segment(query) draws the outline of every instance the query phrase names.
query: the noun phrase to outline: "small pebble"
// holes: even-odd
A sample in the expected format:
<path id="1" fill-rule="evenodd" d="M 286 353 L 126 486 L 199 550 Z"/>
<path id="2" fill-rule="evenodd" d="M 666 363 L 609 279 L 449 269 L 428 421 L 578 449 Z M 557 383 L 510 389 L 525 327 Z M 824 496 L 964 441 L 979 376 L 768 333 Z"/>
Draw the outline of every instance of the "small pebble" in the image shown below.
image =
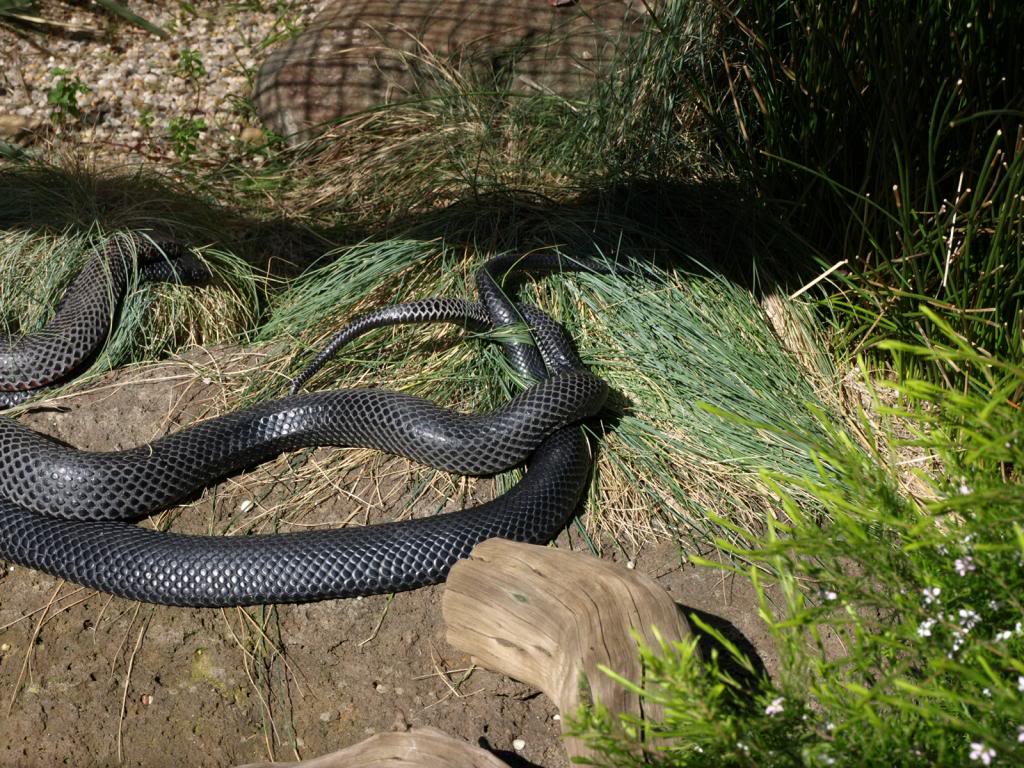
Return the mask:
<path id="1" fill-rule="evenodd" d="M 263 141 L 264 137 L 263 131 L 257 127 L 253 126 L 247 126 L 241 131 L 240 138 L 244 143 L 253 144 Z"/>
<path id="2" fill-rule="evenodd" d="M 520 752 L 525 749 L 526 743 L 524 739 L 518 738 L 512 741 L 513 748 L 516 752 Z"/>

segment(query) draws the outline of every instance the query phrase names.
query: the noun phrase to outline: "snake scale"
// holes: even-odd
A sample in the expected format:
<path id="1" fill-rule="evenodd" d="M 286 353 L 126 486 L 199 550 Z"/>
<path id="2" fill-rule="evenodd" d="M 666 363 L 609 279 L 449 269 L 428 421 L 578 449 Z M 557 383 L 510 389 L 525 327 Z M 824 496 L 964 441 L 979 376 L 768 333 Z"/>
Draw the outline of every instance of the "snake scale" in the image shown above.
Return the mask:
<path id="1" fill-rule="evenodd" d="M 399 591 L 442 581 L 453 564 L 480 542 L 494 536 L 535 543 L 551 540 L 572 514 L 588 482 L 591 465 L 589 445 L 578 423 L 602 408 L 608 387 L 584 367 L 563 328 L 537 308 L 513 303 L 507 295 L 520 275 L 557 270 L 564 266 L 554 255 L 492 258 L 475 275 L 480 303 L 441 298 L 398 304 L 370 312 L 346 326 L 294 382 L 292 395 L 202 422 L 133 450 L 95 454 L 67 447 L 0 416 L 0 557 L 106 592 L 152 603 L 209 607 L 309 601 Z M 466 474 L 492 474 L 526 462 L 526 476 L 507 493 L 478 506 L 434 517 L 360 527 L 248 536 L 192 536 L 139 528 L 130 522 L 169 506 L 235 470 L 262 462 L 286 450 L 315 445 L 361 446 L 383 450 L 439 468 Z M 371 388 L 298 394 L 298 389 L 337 349 L 371 329 L 390 325 L 444 322 L 483 332 L 525 321 L 535 345 L 506 340 L 502 348 L 515 371 L 536 382 L 505 405 L 487 414 L 461 414 L 411 396 Z M 103 340 L 127 273 L 123 245 L 107 249 L 77 277 L 53 319 L 40 334 L 25 336 L 0 348 L 0 389 L 24 393 L 51 384 L 80 364 Z"/>

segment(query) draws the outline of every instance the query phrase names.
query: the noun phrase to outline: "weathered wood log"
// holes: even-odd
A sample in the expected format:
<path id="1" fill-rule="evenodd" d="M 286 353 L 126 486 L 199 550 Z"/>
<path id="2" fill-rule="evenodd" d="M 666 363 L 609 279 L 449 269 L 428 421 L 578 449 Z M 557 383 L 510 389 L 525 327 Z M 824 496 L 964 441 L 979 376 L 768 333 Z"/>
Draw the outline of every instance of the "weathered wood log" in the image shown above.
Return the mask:
<path id="1" fill-rule="evenodd" d="M 659 718 L 660 708 L 621 687 L 598 669 L 601 664 L 632 681 L 644 681 L 635 634 L 647 645 L 658 647 L 657 631 L 665 642 L 685 639 L 691 633 L 671 596 L 648 576 L 580 553 L 493 539 L 476 546 L 470 558 L 457 563 L 450 572 L 442 602 L 448 642 L 483 667 L 508 675 L 541 690 L 555 702 L 564 717 L 574 715 L 580 705 L 599 701 L 613 712 Z M 593 756 L 579 739 L 565 738 L 570 757 Z"/>
<path id="2" fill-rule="evenodd" d="M 435 728 L 423 727 L 408 731 L 377 734 L 357 744 L 336 752 L 300 762 L 274 762 L 243 765 L 237 768 L 509 768 L 506 764 L 487 751 L 450 736 Z"/>

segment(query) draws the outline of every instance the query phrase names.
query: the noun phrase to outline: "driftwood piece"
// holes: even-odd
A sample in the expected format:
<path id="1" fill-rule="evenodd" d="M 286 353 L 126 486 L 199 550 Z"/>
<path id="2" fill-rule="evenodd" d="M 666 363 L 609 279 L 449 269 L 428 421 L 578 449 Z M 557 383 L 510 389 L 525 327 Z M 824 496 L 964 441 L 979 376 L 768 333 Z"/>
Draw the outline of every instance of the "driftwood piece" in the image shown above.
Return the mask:
<path id="1" fill-rule="evenodd" d="M 601 664 L 631 680 L 640 681 L 644 677 L 633 632 L 646 644 L 657 647 L 654 626 L 665 641 L 681 641 L 691 633 L 671 596 L 648 576 L 580 553 L 493 539 L 476 546 L 470 558 L 454 565 L 441 603 L 450 645 L 472 656 L 476 663 L 540 689 L 555 702 L 564 718 L 575 714 L 579 705 L 599 701 L 613 712 L 658 718 L 660 713 L 649 701 L 642 706 L 639 697 L 615 683 L 597 667 Z M 570 758 L 592 756 L 579 739 L 565 739 Z"/>
<path id="2" fill-rule="evenodd" d="M 450 736 L 435 728 L 423 727 L 408 731 L 377 734 L 357 744 L 336 752 L 300 762 L 274 762 L 243 765 L 237 768 L 509 768 L 506 764 L 487 751 Z"/>

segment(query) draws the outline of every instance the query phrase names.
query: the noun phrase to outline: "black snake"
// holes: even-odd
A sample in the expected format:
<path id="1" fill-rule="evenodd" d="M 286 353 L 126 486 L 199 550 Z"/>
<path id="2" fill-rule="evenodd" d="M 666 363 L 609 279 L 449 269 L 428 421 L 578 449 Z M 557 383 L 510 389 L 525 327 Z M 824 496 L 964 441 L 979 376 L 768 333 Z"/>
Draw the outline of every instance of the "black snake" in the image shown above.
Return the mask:
<path id="1" fill-rule="evenodd" d="M 70 284 L 54 315 L 42 330 L 13 338 L 0 335 L 0 409 L 12 407 L 38 394 L 41 390 L 66 379 L 81 369 L 100 349 L 108 335 L 116 309 L 131 281 L 133 270 L 138 269 L 140 281 L 171 281 L 194 284 L 205 282 L 210 276 L 208 269 L 181 248 L 177 243 L 165 242 L 158 246 L 154 241 L 134 235 L 111 237 L 105 247 L 88 262 Z"/>
<path id="2" fill-rule="evenodd" d="M 584 367 L 563 328 L 537 309 L 512 303 L 505 295 L 518 275 L 562 268 L 557 257 L 536 254 L 525 258 L 498 257 L 476 273 L 480 304 L 451 299 L 431 299 L 387 307 L 361 317 L 342 330 L 296 381 L 290 396 L 208 420 L 131 451 L 95 454 L 67 448 L 6 418 L 0 418 L 0 557 L 107 592 L 149 602 L 195 606 L 222 606 L 319 600 L 409 589 L 443 580 L 451 566 L 485 538 L 500 537 L 529 542 L 547 542 L 565 525 L 587 485 L 591 463 L 589 446 L 577 422 L 603 407 L 607 386 Z M 230 472 L 301 446 L 328 444 L 376 448 L 464 474 L 491 474 L 527 461 L 527 475 L 505 495 L 475 507 L 436 517 L 362 527 L 255 536 L 192 536 L 142 529 L 127 522 L 172 504 Z M 536 345 L 507 341 L 502 346 L 517 372 L 538 381 L 503 407 L 487 414 L 465 416 L 421 399 L 381 390 L 359 389 L 298 395 L 297 390 L 336 349 L 372 328 L 403 323 L 450 322 L 481 332 L 525 321 Z M 80 338 L 86 337 L 68 308 L 84 304 L 70 295 L 56 315 Z M 51 373 L 37 375 L 20 366 L 21 378 L 42 387 L 54 380 Z M 109 327 L 110 317 L 79 313 L 78 322 Z M 41 353 L 22 339 L 8 348 Z M 54 335 L 48 326 L 42 337 L 50 349 Z"/>

